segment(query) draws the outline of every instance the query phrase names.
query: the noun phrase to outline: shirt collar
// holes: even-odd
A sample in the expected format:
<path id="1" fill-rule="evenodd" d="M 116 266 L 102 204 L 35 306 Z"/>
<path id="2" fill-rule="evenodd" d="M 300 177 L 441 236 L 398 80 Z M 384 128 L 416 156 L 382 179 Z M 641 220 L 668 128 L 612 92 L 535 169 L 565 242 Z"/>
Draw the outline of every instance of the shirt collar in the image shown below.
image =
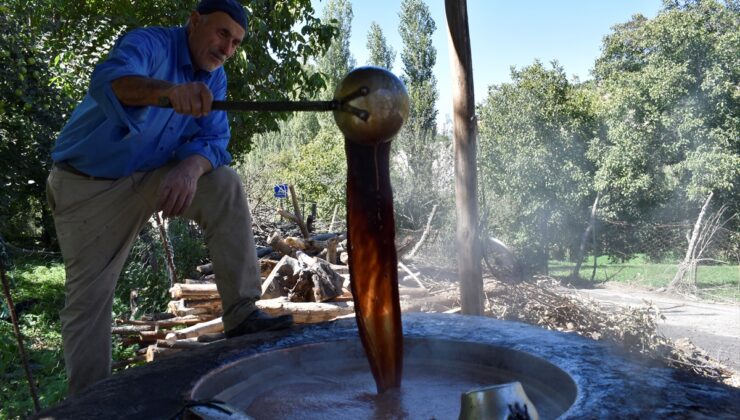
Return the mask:
<path id="1" fill-rule="evenodd" d="M 178 50 L 177 57 L 179 68 L 188 69 L 192 72 L 194 71 L 194 67 L 191 58 L 188 44 L 187 31 L 185 26 L 176 29 Z M 194 75 L 199 78 L 207 80 L 211 78 L 214 72 L 218 70 L 218 68 L 211 72 L 200 70 L 196 71 Z"/>

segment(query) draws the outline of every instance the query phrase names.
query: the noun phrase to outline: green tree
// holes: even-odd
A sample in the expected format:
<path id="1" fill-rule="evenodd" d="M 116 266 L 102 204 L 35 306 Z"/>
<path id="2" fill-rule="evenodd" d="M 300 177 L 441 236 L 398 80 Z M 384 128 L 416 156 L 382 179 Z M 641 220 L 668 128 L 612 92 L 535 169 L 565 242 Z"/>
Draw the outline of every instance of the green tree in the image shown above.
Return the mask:
<path id="1" fill-rule="evenodd" d="M 367 64 L 381 67 L 392 70 L 396 54 L 395 50 L 388 44 L 380 26 L 377 22 L 373 21 L 368 33 L 366 46 L 369 53 L 368 62 Z"/>
<path id="2" fill-rule="evenodd" d="M 322 96 L 327 99 L 332 98 L 336 88 L 346 75 L 355 65 L 355 61 L 351 53 L 349 48 L 353 15 L 352 6 L 350 0 L 329 0 L 326 5 L 323 11 L 323 21 L 333 24 L 337 31 L 336 35 L 332 40 L 331 44 L 324 54 L 318 59 L 318 70 L 324 78 L 326 83 L 326 87 L 325 92 Z"/>
<path id="3" fill-rule="evenodd" d="M 488 230 L 519 251 L 526 265 L 538 272 L 546 272 L 548 258 L 552 250 L 572 251 L 579 245 L 578 237 L 588 221 L 587 210 L 593 197 L 591 189 L 592 168 L 585 157 L 588 142 L 595 134 L 597 123 L 592 110 L 593 98 L 589 90 L 569 83 L 562 67 L 554 61 L 550 70 L 537 61 L 533 65 L 511 72 L 512 83 L 489 87 L 488 96 L 479 108 L 479 167 L 481 195 L 486 205 L 482 213 L 487 215 Z"/>
<path id="4" fill-rule="evenodd" d="M 607 135 L 594 142 L 590 155 L 598 167 L 596 178 L 597 188 L 606 192 L 603 202 L 608 215 L 621 220 L 643 220 L 660 208 L 668 206 L 680 210 L 674 217 L 685 217 L 686 208 L 698 208 L 711 190 L 718 193 L 718 202 L 732 205 L 737 212 L 740 194 L 740 98 L 737 87 L 740 83 L 740 15 L 737 2 L 710 0 L 673 0 L 664 2 L 664 7 L 653 20 L 637 15 L 627 23 L 615 26 L 613 32 L 605 38 L 602 56 L 597 60 L 594 71 L 602 99 L 600 113 L 608 129 Z"/>
<path id="5" fill-rule="evenodd" d="M 51 168 L 50 153 L 56 132 L 62 127 L 66 113 L 70 111 L 71 101 L 52 81 L 54 76 L 51 66 L 52 57 L 44 48 L 43 33 L 32 33 L 23 25 L 29 17 L 24 13 L 15 13 L 5 8 L 0 15 L 0 29 L 4 35 L 0 41 L 0 230 L 8 241 L 30 245 L 52 246 L 53 223 L 45 199 L 45 182 Z M 29 242 L 28 238 L 41 238 L 41 243 Z"/>
<path id="6" fill-rule="evenodd" d="M 333 207 L 344 203 L 346 176 L 346 162 L 344 150 L 344 137 L 336 125 L 332 114 L 327 113 L 317 116 L 300 116 L 293 127 L 295 132 L 309 133 L 307 141 L 301 142 L 296 153 L 292 154 L 295 159 L 288 162 L 288 166 L 283 167 L 282 178 L 296 185 L 304 202 L 317 202 L 319 217 L 330 217 Z M 351 2 L 347 0 L 329 0 L 323 11 L 323 21 L 329 22 L 337 28 L 337 33 L 325 54 L 318 59 L 317 71 L 325 77 L 327 87 L 322 97 L 326 99 L 333 97 L 334 91 L 350 70 L 355 67 L 355 61 L 349 49 L 353 15 Z M 319 129 L 311 131 L 317 125 L 309 119 L 316 119 Z"/>
<path id="7" fill-rule="evenodd" d="M 426 4 L 419 0 L 403 0 L 401 6 L 399 30 L 403 44 L 403 49 L 401 53 L 404 74 L 402 79 L 408 89 L 411 103 L 409 119 L 406 125 L 407 130 L 417 135 L 426 135 L 433 136 L 436 132 L 436 123 L 437 111 L 435 105 L 438 95 L 436 87 L 436 79 L 433 73 L 433 68 L 436 63 L 436 49 L 432 43 L 432 35 L 436 29 L 436 25 Z"/>
<path id="8" fill-rule="evenodd" d="M 345 197 L 346 171 L 347 172 L 343 138 L 335 133 L 327 130 L 321 130 L 317 136 L 308 143 L 300 146 L 295 154 L 282 167 L 280 178 L 287 182 L 296 186 L 303 202 L 312 202 L 317 204 L 319 218 L 328 219 L 335 205 L 344 207 Z"/>
<path id="9" fill-rule="evenodd" d="M 412 228 L 418 228 L 424 223 L 431 204 L 440 202 L 441 198 L 438 190 L 433 188 L 420 188 L 428 185 L 436 179 L 435 168 L 444 157 L 442 153 L 450 151 L 442 145 L 443 138 L 437 136 L 436 120 L 437 112 L 435 105 L 438 95 L 433 69 L 436 62 L 436 49 L 432 44 L 432 35 L 436 29 L 436 25 L 430 14 L 428 6 L 420 0 L 404 0 L 401 5 L 399 30 L 403 44 L 401 55 L 404 73 L 401 78 L 409 92 L 410 108 L 408 120 L 397 138 L 395 147 L 397 154 L 393 166 L 394 188 L 396 192 L 396 207 L 401 216 L 400 221 Z"/>
<path id="10" fill-rule="evenodd" d="M 343 147 L 343 136 L 336 126 L 331 113 L 296 113 L 287 121 L 278 124 L 278 130 L 260 135 L 255 150 L 247 159 L 243 171 L 247 173 L 259 173 L 262 178 L 270 180 L 268 184 L 262 187 L 265 193 L 271 193 L 271 189 L 265 188 L 277 183 L 289 183 L 295 185 L 299 198 L 302 202 L 316 202 L 320 218 L 333 210 L 334 205 L 343 203 L 346 168 Z M 335 88 L 355 64 L 349 49 L 349 40 L 351 32 L 352 10 L 349 0 L 332 0 L 326 3 L 321 19 L 335 28 L 335 35 L 331 45 L 324 54 L 317 58 L 315 67 L 307 65 L 304 70 L 322 76 L 326 83 L 326 88 L 313 97 L 327 99 L 333 97 Z"/>

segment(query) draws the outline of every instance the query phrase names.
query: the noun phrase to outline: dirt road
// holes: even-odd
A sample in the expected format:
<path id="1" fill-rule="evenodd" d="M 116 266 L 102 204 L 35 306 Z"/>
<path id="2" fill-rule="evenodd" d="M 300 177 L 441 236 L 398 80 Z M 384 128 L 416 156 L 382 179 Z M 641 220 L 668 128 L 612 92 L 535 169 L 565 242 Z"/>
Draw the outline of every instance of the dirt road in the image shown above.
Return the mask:
<path id="1" fill-rule="evenodd" d="M 639 307 L 649 301 L 659 309 L 666 319 L 659 322 L 659 331 L 667 337 L 674 339 L 687 338 L 695 345 L 703 349 L 713 358 L 720 361 L 735 372 L 740 374 L 740 305 L 717 303 L 689 299 L 685 297 L 647 290 L 618 283 L 607 283 L 601 287 L 593 289 L 576 289 L 577 292 L 605 304 Z"/>

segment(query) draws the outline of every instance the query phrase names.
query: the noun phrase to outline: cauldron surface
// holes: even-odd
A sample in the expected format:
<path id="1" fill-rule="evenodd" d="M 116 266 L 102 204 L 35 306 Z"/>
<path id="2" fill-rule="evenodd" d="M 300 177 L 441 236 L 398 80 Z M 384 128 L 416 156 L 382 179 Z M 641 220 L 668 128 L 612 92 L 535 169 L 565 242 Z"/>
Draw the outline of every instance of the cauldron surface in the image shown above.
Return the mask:
<path id="1" fill-rule="evenodd" d="M 219 399 L 257 419 L 332 419 L 341 418 L 364 419 L 395 418 L 423 419 L 438 418 L 458 418 L 461 394 L 472 389 L 518 380 L 543 418 L 556 418 L 567 410 L 576 398 L 576 386 L 572 379 L 562 370 L 542 359 L 516 350 L 482 343 L 412 337 L 405 340 L 403 385 L 400 389 L 378 394 L 359 340 L 330 341 L 268 352 L 241 359 L 205 375 L 194 388 L 191 397 L 195 400 Z"/>

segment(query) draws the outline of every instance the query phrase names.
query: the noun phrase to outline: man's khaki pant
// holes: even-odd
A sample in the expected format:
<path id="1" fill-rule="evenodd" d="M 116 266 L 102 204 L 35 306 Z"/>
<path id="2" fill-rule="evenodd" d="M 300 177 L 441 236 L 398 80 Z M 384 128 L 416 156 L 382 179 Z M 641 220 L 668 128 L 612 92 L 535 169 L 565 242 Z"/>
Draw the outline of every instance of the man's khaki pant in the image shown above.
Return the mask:
<path id="1" fill-rule="evenodd" d="M 150 172 L 141 172 L 116 180 L 91 179 L 54 168 L 47 181 L 47 192 L 66 269 L 65 306 L 60 314 L 66 367 L 69 383 L 69 395 L 75 394 L 111 374 L 111 312 L 115 285 L 135 239 L 154 211 L 160 182 L 171 166 L 166 166 Z M 254 303 L 261 295 L 259 271 L 249 210 L 238 175 L 231 168 L 221 167 L 201 177 L 192 204 L 183 215 L 201 225 L 213 260 L 217 286 L 224 307 L 223 324 L 227 330 L 235 327 L 256 309 Z"/>

